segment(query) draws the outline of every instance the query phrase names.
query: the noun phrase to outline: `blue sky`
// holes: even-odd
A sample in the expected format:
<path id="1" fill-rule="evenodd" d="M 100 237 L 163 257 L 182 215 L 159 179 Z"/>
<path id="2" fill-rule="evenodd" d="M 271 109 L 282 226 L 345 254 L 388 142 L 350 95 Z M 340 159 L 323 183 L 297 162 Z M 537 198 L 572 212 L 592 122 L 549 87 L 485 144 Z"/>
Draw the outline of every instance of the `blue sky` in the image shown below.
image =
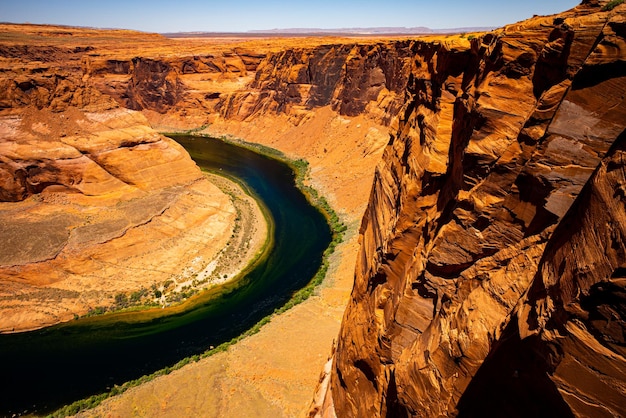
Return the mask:
<path id="1" fill-rule="evenodd" d="M 426 26 L 434 29 L 479 26 L 500 26 L 528 18 L 535 14 L 550 14 L 566 10 L 578 4 L 581 0 L 535 0 L 513 1 L 491 0 L 317 0 L 268 0 L 264 1 L 252 0 L 170 0 L 0 0 L 0 21 L 58 24 L 110 28 L 123 28 L 154 32 L 199 31 L 244 31 L 261 29 L 375 27 L 387 26 L 402 27 Z"/>

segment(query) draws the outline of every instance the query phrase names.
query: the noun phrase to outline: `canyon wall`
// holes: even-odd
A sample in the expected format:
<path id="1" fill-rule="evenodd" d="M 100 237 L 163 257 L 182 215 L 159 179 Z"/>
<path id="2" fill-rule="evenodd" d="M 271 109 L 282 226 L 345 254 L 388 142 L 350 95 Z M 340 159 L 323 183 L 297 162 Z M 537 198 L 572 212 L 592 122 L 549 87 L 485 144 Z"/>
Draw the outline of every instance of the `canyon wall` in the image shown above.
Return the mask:
<path id="1" fill-rule="evenodd" d="M 397 128 L 376 171 L 369 204 L 362 222 L 354 288 L 344 317 L 331 371 L 330 388 L 319 413 L 328 416 L 620 416 L 626 413 L 626 366 L 624 346 L 624 152 L 626 120 L 626 4 L 604 11 L 605 2 L 586 1 L 576 8 L 557 16 L 536 17 L 472 40 L 470 48 L 450 48 L 443 43 L 417 43 Z"/>
<path id="2" fill-rule="evenodd" d="M 265 55 L 252 52 L 227 50 L 210 53 L 186 49 L 175 44 L 168 44 L 165 38 L 148 34 L 132 35 L 125 39 L 121 33 L 110 34 L 104 31 L 98 34 L 103 40 L 67 31 L 60 34 L 69 38 L 57 46 L 47 37 L 36 36 L 0 46 L 0 88 L 0 110 L 14 110 L 30 106 L 42 109 L 61 111 L 71 106 L 89 110 L 98 110 L 120 106 L 134 110 L 150 110 L 160 113 L 188 109 L 198 114 L 214 112 L 220 103 L 220 94 L 241 87 L 253 77 L 258 64 Z M 22 30 L 28 33 L 36 32 L 37 28 L 14 28 L 9 26 L 8 31 Z M 132 49 L 133 40 L 138 46 Z"/>
<path id="3" fill-rule="evenodd" d="M 414 41 L 397 41 L 388 43 L 323 45 L 313 48 L 295 48 L 268 55 L 259 66 L 254 80 L 245 92 L 228 96 L 222 108 L 222 115 L 226 118 L 244 119 L 262 115 L 268 112 L 298 114 L 319 107 L 329 106 L 340 115 L 355 116 L 366 113 L 384 125 L 388 125 L 398 112 L 407 82 Z"/>
<path id="4" fill-rule="evenodd" d="M 414 41 L 398 41 L 356 40 L 349 43 L 325 43 L 323 39 L 295 42 L 283 49 L 264 45 L 254 52 L 251 46 L 224 47 L 218 42 L 206 46 L 202 44 L 189 46 L 164 39 L 154 40 L 141 50 L 131 49 L 129 42 L 107 49 L 90 39 L 77 38 L 62 46 L 50 46 L 48 38 L 33 44 L 0 45 L 0 73 L 0 110 L 17 109 L 29 106 L 56 111 L 61 111 L 71 106 L 92 110 L 121 107 L 144 112 L 158 121 L 157 113 L 171 120 L 175 115 L 186 119 L 187 127 L 198 127 L 193 123 L 212 122 L 217 118 L 240 121 L 263 117 L 269 114 L 286 114 L 303 118 L 309 110 L 328 106 L 340 115 L 357 116 L 366 113 L 373 116 L 382 125 L 388 125 L 400 109 L 414 51 Z"/>

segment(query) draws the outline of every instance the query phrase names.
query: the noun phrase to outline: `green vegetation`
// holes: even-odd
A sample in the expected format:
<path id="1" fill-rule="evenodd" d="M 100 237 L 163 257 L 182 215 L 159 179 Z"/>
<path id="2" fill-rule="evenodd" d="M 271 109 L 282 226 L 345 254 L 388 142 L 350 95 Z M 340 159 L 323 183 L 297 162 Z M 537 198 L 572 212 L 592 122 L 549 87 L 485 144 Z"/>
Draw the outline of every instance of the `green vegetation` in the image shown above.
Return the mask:
<path id="1" fill-rule="evenodd" d="M 602 7 L 602 11 L 610 11 L 614 9 L 616 7 L 624 3 L 624 0 L 612 0 Z"/>
<path id="2" fill-rule="evenodd" d="M 200 132 L 206 129 L 210 126 L 209 124 L 205 124 L 198 127 L 187 130 L 171 131 L 172 132 L 164 131 L 158 132 L 161 134 L 165 136 L 174 135 L 192 135 L 205 136 Z"/>
<path id="3" fill-rule="evenodd" d="M 128 304 L 128 299 L 126 295 L 127 294 L 122 293 L 115 295 L 115 302 L 117 306 L 122 307 L 122 308 L 127 306 Z"/>
<path id="4" fill-rule="evenodd" d="M 60 409 L 48 416 L 58 418 L 74 415 L 81 411 L 94 408 L 110 397 L 121 394 L 132 388 L 179 369 L 186 365 L 225 351 L 231 346 L 242 340 L 259 332 L 263 326 L 270 322 L 273 316 L 281 314 L 309 298 L 323 281 L 329 268 L 329 257 L 334 253 L 336 246 L 342 242 L 347 228 L 325 198 L 319 195 L 317 190 L 307 184 L 309 177 L 309 163 L 304 159 L 290 160 L 281 151 L 262 145 L 222 137 L 221 140 L 233 143 L 269 157 L 277 159 L 286 163 L 293 169 L 296 175 L 296 184 L 309 200 L 327 219 L 332 232 L 332 241 L 324 252 L 320 268 L 308 284 L 292 294 L 291 298 L 282 306 L 278 308 L 271 314 L 263 318 L 244 333 L 216 347 L 210 349 L 201 354 L 188 357 L 171 366 L 134 380 L 115 386 L 108 392 L 92 396 L 75 402 Z M 161 291 L 153 289 L 154 297 L 161 297 Z M 125 295 L 116 295 L 116 303 L 119 296 L 121 302 L 127 299 Z M 194 130 L 183 132 L 187 134 L 205 129 L 201 127 Z M 131 294 L 131 301 L 135 294 Z"/>
<path id="5" fill-rule="evenodd" d="M 148 293 L 147 289 L 143 288 L 139 290 L 131 293 L 130 300 L 130 302 L 134 304 L 137 303 L 145 297 L 147 297 Z"/>
<path id="6" fill-rule="evenodd" d="M 161 292 L 153 286 L 152 292 L 145 288 L 142 288 L 129 294 L 123 293 L 116 294 L 113 298 L 114 300 L 112 305 L 108 306 L 97 306 L 89 310 L 88 313 L 82 316 L 82 319 L 106 314 L 119 312 L 138 311 L 153 308 L 158 305 L 152 298 L 161 298 Z M 76 314 L 74 320 L 81 318 Z"/>
<path id="7" fill-rule="evenodd" d="M 89 311 L 86 315 L 87 317 L 92 316 L 101 315 L 108 311 L 108 307 L 98 306 L 94 308 L 89 310 Z"/>

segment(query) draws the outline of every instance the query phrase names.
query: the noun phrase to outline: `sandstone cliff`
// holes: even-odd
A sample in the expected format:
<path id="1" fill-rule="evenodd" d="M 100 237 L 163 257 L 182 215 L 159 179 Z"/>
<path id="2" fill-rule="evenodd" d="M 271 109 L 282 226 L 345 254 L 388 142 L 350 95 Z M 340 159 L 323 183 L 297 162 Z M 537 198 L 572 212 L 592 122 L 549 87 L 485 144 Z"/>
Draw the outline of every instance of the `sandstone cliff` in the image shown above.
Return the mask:
<path id="1" fill-rule="evenodd" d="M 348 44 L 324 45 L 313 48 L 294 48 L 270 54 L 259 65 L 254 80 L 244 92 L 238 92 L 228 97 L 222 107 L 222 115 L 226 118 L 244 119 L 262 115 L 268 112 L 296 114 L 319 107 L 329 106 L 340 115 L 355 116 L 366 113 L 374 117 L 382 124 L 387 125 L 398 112 L 402 95 L 406 87 L 413 42 L 407 40 L 373 44 Z"/>
<path id="2" fill-rule="evenodd" d="M 360 231 L 361 244 L 353 292 L 344 318 L 332 367 L 330 388 L 322 412 L 327 416 L 554 416 L 623 416 L 626 412 L 626 361 L 624 357 L 624 151 L 626 120 L 626 38 L 626 4 L 604 12 L 604 2 L 588 1 L 558 16 L 534 18 L 472 40 L 470 47 L 450 47 L 443 43 L 418 43 L 413 46 L 414 56 L 400 120 L 376 172 L 373 189 Z"/>

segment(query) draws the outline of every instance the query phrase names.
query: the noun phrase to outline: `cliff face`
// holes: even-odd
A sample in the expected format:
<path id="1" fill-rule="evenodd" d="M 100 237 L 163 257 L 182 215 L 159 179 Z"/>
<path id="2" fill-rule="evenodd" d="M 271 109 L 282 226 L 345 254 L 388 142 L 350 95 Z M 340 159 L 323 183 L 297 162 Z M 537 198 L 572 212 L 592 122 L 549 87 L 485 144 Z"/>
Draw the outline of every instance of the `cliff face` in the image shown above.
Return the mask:
<path id="1" fill-rule="evenodd" d="M 183 53 L 166 58 L 160 57 L 95 57 L 85 59 L 83 71 L 91 84 L 99 91 L 113 98 L 119 105 L 135 110 L 150 110 L 163 114 L 169 112 L 211 113 L 218 110 L 221 103 L 220 96 L 232 89 L 232 84 L 239 87 L 242 81 L 246 81 L 255 74 L 256 67 L 265 55 L 246 52 L 228 52 L 221 54 L 193 54 Z"/>
<path id="2" fill-rule="evenodd" d="M 314 108 L 328 106 L 341 115 L 354 116 L 367 113 L 386 126 L 398 112 L 403 94 L 407 84 L 411 58 L 414 54 L 414 42 L 399 41 L 366 45 L 358 44 L 323 45 L 313 48 L 295 48 L 268 55 L 259 65 L 254 80 L 246 91 L 228 97 L 222 107 L 222 115 L 227 118 L 244 119 L 262 115 L 268 112 L 297 114 Z"/>
<path id="3" fill-rule="evenodd" d="M 469 49 L 454 49 L 442 44 L 417 44 L 398 126 L 377 169 L 370 201 L 361 226 L 361 245 L 352 295 L 344 318 L 331 373 L 330 396 L 326 397 L 325 414 L 341 416 L 484 416 L 487 410 L 508 416 L 624 415 L 625 366 L 624 353 L 624 165 L 626 65 L 626 5 L 602 12 L 602 2 L 588 2 L 559 16 L 537 17 L 473 40 Z"/>
<path id="4" fill-rule="evenodd" d="M 23 108 L 28 106 L 56 111 L 61 111 L 73 106 L 93 111 L 110 109 L 115 107 L 115 103 L 110 97 L 101 95 L 98 91 L 87 85 L 82 81 L 81 61 L 83 56 L 88 53 L 91 49 L 79 47 L 75 48 L 18 44 L 20 45 L 0 45 L 0 111 Z"/>
<path id="5" fill-rule="evenodd" d="M 284 48 L 265 46 L 254 52 L 251 46 L 218 47 L 214 44 L 190 46 L 163 39 L 158 42 L 152 39 L 146 40 L 140 36 L 135 41 L 139 46 L 147 42 L 140 54 L 131 44 L 120 39 L 117 46 L 101 45 L 89 38 L 76 37 L 71 43 L 51 46 L 49 40 L 37 38 L 0 46 L 0 82 L 3 88 L 0 92 L 0 110 L 23 108 L 29 106 L 57 111 L 73 106 L 94 110 L 113 108 L 119 106 L 131 109 L 172 115 L 202 117 L 206 120 L 218 117 L 239 121 L 250 120 L 272 114 L 287 114 L 302 119 L 313 109 L 328 106 L 338 114 L 353 117 L 366 113 L 383 126 L 389 125 L 401 108 L 413 56 L 419 43 L 412 41 L 381 41 L 371 40 L 348 43 L 323 44 L 322 40 L 305 42 Z M 457 40 L 465 46 L 469 46 L 467 40 Z"/>
<path id="6" fill-rule="evenodd" d="M 19 26 L 7 24 L 0 27 L 0 33 L 7 33 L 0 42 L 0 111 L 14 110 L 30 106 L 55 111 L 62 111 L 72 106 L 93 111 L 110 109 L 119 106 L 134 110 L 149 110 L 161 113 L 189 110 L 196 113 L 216 112 L 221 94 L 240 88 L 254 76 L 256 68 L 266 54 L 219 46 L 206 47 L 171 41 L 157 35 L 120 31 L 110 32 L 86 29 L 33 26 Z"/>

